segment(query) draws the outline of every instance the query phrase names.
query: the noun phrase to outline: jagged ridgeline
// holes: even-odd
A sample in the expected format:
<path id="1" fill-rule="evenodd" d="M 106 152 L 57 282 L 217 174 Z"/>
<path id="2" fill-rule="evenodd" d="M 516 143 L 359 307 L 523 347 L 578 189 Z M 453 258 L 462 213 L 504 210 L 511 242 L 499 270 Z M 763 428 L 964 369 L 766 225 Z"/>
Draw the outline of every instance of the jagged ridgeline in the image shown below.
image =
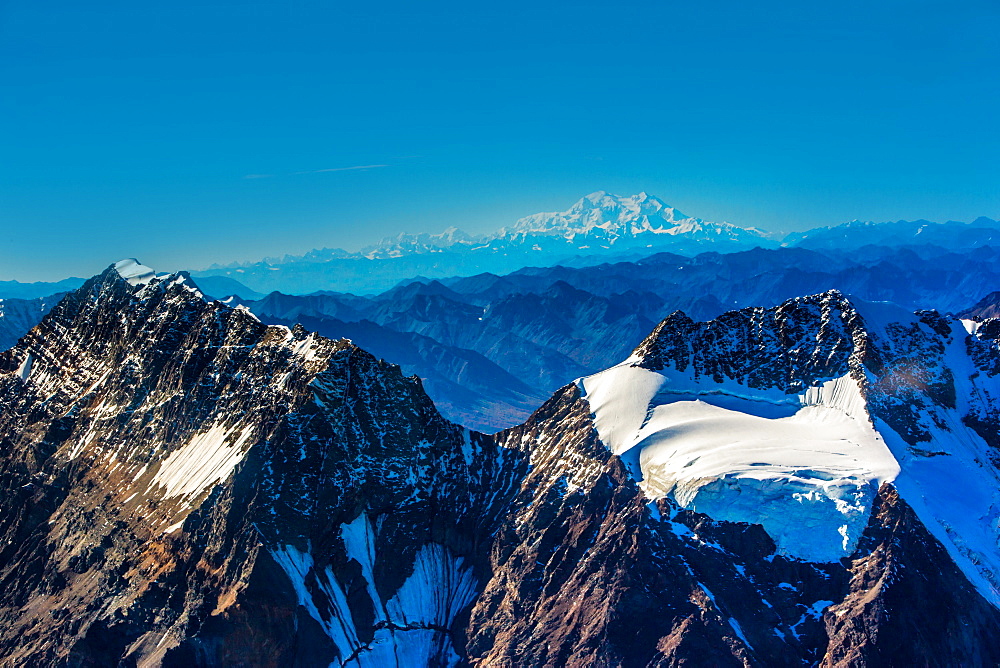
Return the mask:
<path id="1" fill-rule="evenodd" d="M 836 292 L 793 300 L 775 309 L 744 309 L 701 324 L 677 313 L 663 321 L 626 362 L 562 388 L 524 424 L 488 437 L 443 420 L 416 380 L 354 346 L 293 328 L 263 325 L 248 311 L 208 300 L 185 274 L 159 275 L 133 262 L 121 262 L 69 295 L 0 359 L 0 658 L 3 666 L 343 666 L 994 665 L 1000 661 L 999 450 L 997 320 L 967 321 L 855 302 Z"/>

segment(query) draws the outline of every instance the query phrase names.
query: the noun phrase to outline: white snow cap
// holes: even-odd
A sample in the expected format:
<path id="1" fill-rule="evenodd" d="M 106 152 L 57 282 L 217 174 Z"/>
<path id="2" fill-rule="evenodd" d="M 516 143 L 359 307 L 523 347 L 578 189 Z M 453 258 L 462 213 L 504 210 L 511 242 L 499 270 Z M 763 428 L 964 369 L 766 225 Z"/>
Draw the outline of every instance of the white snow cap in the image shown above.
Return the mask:
<path id="1" fill-rule="evenodd" d="M 687 216 L 658 198 L 643 192 L 630 196 L 620 196 L 601 191 L 597 191 L 582 198 L 566 211 L 560 212 L 539 213 L 519 219 L 510 229 L 502 229 L 498 236 L 523 234 L 554 236 L 562 236 L 569 239 L 578 234 L 588 234 L 599 230 L 613 238 L 650 234 L 682 235 L 686 237 L 713 240 L 717 238 L 743 239 L 761 237 L 758 230 L 743 228 L 725 222 L 715 223 Z"/>
<path id="2" fill-rule="evenodd" d="M 152 269 L 143 265 L 133 258 L 128 258 L 115 263 L 114 267 L 121 277 L 132 286 L 143 288 L 135 293 L 141 297 L 151 289 L 179 286 L 203 299 L 207 299 L 204 294 L 187 272 L 181 271 L 173 273 L 157 273 Z"/>
<path id="3" fill-rule="evenodd" d="M 761 524 L 775 542 L 780 554 L 815 562 L 833 562 L 852 553 L 866 525 L 879 483 L 896 478 L 900 466 L 871 424 L 857 382 L 848 376 L 831 380 L 797 395 L 727 384 L 702 386 L 669 369 L 660 373 L 633 366 L 631 360 L 581 381 L 601 440 L 626 463 L 649 499 L 672 498 L 681 506 L 707 514 L 714 519 Z"/>
<path id="4" fill-rule="evenodd" d="M 127 258 L 114 263 L 114 267 L 121 277 L 127 281 L 131 286 L 145 285 L 151 282 L 156 276 L 155 270 L 143 265 L 136 258 Z"/>

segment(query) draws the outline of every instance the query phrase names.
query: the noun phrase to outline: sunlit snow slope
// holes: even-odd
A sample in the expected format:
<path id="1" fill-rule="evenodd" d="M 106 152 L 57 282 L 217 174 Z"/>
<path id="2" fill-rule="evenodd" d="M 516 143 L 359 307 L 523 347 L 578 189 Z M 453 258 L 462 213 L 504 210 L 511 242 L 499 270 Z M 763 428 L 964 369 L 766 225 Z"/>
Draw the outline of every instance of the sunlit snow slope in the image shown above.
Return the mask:
<path id="1" fill-rule="evenodd" d="M 722 520 L 763 524 L 782 553 L 812 561 L 834 561 L 851 553 L 866 525 L 872 501 L 880 483 L 895 478 L 899 466 L 870 423 L 856 382 L 849 377 L 835 379 L 787 398 L 775 391 L 755 393 L 728 388 L 697 388 L 683 380 L 633 366 L 628 362 L 583 380 L 599 432 L 612 451 L 630 461 L 645 493 L 652 499 L 670 496 L 683 506 Z"/>
<path id="2" fill-rule="evenodd" d="M 892 482 L 979 590 L 996 605 L 1000 580 L 1000 485 L 996 451 L 973 428 L 996 419 L 993 400 L 1000 395 L 994 369 L 986 364 L 982 349 L 996 344 L 977 324 L 953 321 L 933 312 L 910 314 L 886 305 L 851 302 L 837 292 L 787 302 L 776 309 L 745 309 L 706 323 L 693 323 L 680 313 L 667 318 L 628 361 L 578 382 L 593 411 L 595 426 L 604 444 L 626 462 L 649 499 L 665 498 L 718 520 L 761 524 L 784 555 L 815 562 L 832 562 L 852 554 L 865 528 L 880 484 Z"/>

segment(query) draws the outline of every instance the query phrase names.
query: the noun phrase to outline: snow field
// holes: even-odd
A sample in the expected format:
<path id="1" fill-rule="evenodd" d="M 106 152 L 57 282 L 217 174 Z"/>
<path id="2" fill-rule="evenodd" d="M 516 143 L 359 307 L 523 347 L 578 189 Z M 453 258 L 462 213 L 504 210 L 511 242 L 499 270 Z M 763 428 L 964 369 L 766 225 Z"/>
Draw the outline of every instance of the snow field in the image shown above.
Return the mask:
<path id="1" fill-rule="evenodd" d="M 649 500 L 670 497 L 680 505 L 720 520 L 761 524 L 777 545 L 779 553 L 808 561 L 833 562 L 851 553 L 867 523 L 871 503 L 881 482 L 894 479 L 900 467 L 869 421 L 858 385 L 851 377 L 835 378 L 795 396 L 712 384 L 704 388 L 675 374 L 667 375 L 624 364 L 581 380 L 601 440 L 616 454 L 623 458 Z"/>

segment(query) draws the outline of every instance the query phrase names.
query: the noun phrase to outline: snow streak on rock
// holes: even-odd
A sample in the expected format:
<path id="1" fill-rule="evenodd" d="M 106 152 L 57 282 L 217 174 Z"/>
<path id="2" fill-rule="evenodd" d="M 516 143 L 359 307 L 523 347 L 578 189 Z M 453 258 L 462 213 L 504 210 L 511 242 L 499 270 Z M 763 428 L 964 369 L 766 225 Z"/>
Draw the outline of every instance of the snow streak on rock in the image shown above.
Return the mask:
<path id="1" fill-rule="evenodd" d="M 226 479 L 246 454 L 244 447 L 253 432 L 253 426 L 248 426 L 238 433 L 219 424 L 211 426 L 206 432 L 195 435 L 189 442 L 170 454 L 163 462 L 150 483 L 165 488 L 165 496 L 196 496 L 212 485 Z"/>

